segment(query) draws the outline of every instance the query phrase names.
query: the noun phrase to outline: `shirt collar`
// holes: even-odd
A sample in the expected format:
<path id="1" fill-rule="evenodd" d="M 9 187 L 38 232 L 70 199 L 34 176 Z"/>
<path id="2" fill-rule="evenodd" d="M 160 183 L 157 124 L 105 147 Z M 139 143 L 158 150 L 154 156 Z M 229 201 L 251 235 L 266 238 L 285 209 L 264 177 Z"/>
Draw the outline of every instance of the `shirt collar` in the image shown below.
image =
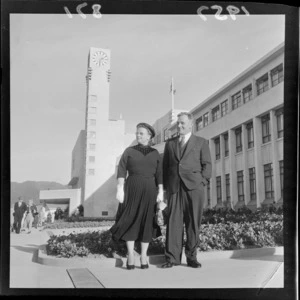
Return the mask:
<path id="1" fill-rule="evenodd" d="M 188 133 L 184 135 L 185 139 L 184 137 L 185 143 L 188 141 L 192 134 L 191 132 Z"/>

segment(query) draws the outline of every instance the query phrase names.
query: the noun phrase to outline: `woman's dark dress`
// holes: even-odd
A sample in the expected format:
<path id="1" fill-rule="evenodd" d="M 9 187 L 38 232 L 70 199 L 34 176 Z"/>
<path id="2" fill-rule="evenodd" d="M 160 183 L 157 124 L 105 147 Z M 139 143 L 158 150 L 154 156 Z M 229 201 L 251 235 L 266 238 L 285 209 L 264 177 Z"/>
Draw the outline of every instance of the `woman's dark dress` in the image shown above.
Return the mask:
<path id="1" fill-rule="evenodd" d="M 155 207 L 157 196 L 157 185 L 162 183 L 161 159 L 157 150 L 148 146 L 137 145 L 127 148 L 124 152 L 119 162 L 117 178 L 126 178 L 128 171 L 128 176 L 125 182 L 124 189 L 125 191 L 124 202 L 119 204 L 116 218 L 116 222 L 110 230 L 114 240 L 150 242 L 152 238 L 161 235 L 159 226 L 154 225 Z"/>

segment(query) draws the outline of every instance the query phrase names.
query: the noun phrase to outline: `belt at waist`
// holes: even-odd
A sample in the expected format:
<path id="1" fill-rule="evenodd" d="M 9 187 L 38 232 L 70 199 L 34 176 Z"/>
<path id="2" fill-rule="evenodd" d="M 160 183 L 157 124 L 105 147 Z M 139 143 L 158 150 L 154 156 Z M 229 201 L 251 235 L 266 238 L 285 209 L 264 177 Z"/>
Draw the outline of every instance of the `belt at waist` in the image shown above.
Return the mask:
<path id="1" fill-rule="evenodd" d="M 133 173 L 128 175 L 130 176 L 128 177 L 137 176 L 151 179 L 154 178 L 152 179 L 156 178 L 152 175 L 147 175 L 141 174 Z"/>

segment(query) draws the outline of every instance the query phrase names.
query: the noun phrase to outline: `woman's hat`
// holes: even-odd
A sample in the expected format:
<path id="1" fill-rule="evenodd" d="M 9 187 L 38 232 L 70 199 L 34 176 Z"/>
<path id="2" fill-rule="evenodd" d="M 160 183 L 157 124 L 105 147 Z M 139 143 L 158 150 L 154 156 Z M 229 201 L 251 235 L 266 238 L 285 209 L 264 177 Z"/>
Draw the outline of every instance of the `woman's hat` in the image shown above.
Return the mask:
<path id="1" fill-rule="evenodd" d="M 137 128 L 142 127 L 146 128 L 149 132 L 151 134 L 151 138 L 153 138 L 155 136 L 155 132 L 154 128 L 150 125 L 146 123 L 139 123 L 138 125 L 137 123 Z"/>

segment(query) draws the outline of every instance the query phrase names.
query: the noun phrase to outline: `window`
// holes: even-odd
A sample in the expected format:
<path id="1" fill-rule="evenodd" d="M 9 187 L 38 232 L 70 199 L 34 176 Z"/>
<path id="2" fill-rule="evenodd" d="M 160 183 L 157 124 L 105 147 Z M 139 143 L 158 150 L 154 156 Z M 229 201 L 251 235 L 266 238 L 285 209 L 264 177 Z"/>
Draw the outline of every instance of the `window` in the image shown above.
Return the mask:
<path id="1" fill-rule="evenodd" d="M 254 147 L 254 136 L 253 127 L 253 123 L 251 122 L 246 125 L 247 131 L 248 148 L 249 149 Z"/>
<path id="2" fill-rule="evenodd" d="M 270 141 L 271 140 L 270 125 L 270 115 L 268 114 L 261 118 L 262 124 L 262 137 L 263 143 L 266 143 Z"/>
<path id="3" fill-rule="evenodd" d="M 95 126 L 96 124 L 96 119 L 89 119 L 89 125 L 91 126 Z"/>
<path id="4" fill-rule="evenodd" d="M 207 126 L 208 125 L 209 117 L 209 113 L 205 113 L 203 116 L 203 127 Z"/>
<path id="5" fill-rule="evenodd" d="M 197 131 L 201 129 L 202 127 L 203 129 L 203 120 L 201 115 L 200 117 L 196 119 L 196 129 Z"/>
<path id="6" fill-rule="evenodd" d="M 238 153 L 242 151 L 242 131 L 241 126 L 239 129 L 238 127 L 235 131 L 236 139 L 236 153 Z"/>
<path id="7" fill-rule="evenodd" d="M 284 176 L 283 178 L 284 172 L 284 163 L 282 159 L 281 161 L 279 161 L 280 174 L 280 178 L 281 192 L 281 197 L 283 197 L 284 181 Z"/>
<path id="8" fill-rule="evenodd" d="M 167 141 L 169 138 L 169 130 L 167 127 L 164 131 L 164 141 Z"/>
<path id="9" fill-rule="evenodd" d="M 230 174 L 226 174 L 225 176 L 226 184 L 226 201 L 229 202 L 230 202 L 231 197 L 230 196 Z"/>
<path id="10" fill-rule="evenodd" d="M 224 134 L 224 156 L 227 157 L 228 157 L 229 153 L 229 147 L 228 138 L 228 134 Z"/>
<path id="11" fill-rule="evenodd" d="M 207 187 L 207 198 L 208 206 L 210 206 L 210 199 L 211 201 L 210 196 L 210 180 L 208 180 Z"/>
<path id="12" fill-rule="evenodd" d="M 95 169 L 88 169 L 88 175 L 95 175 Z"/>
<path id="13" fill-rule="evenodd" d="M 215 144 L 215 150 L 216 160 L 220 159 L 220 138 L 217 138 L 214 140 Z"/>
<path id="14" fill-rule="evenodd" d="M 276 114 L 277 122 L 277 134 L 278 138 L 284 137 L 283 136 L 284 130 L 283 113 L 283 109 L 278 109 L 280 110 L 277 110 L 275 114 Z"/>
<path id="15" fill-rule="evenodd" d="M 89 161 L 90 163 L 94 163 L 95 161 L 95 156 L 89 156 Z"/>
<path id="16" fill-rule="evenodd" d="M 89 131 L 88 134 L 88 138 L 96 138 L 96 132 L 94 131 Z"/>
<path id="17" fill-rule="evenodd" d="M 212 120 L 213 122 L 220 118 L 220 109 L 219 105 L 215 107 L 212 109 Z"/>
<path id="18" fill-rule="evenodd" d="M 93 150 L 92 151 L 96 150 L 96 144 L 89 144 L 89 150 Z"/>
<path id="19" fill-rule="evenodd" d="M 88 107 L 88 111 L 89 113 L 93 113 L 93 114 L 97 112 L 97 108 L 95 107 Z"/>
<path id="20" fill-rule="evenodd" d="M 222 117 L 228 113 L 228 100 L 226 100 L 222 102 L 221 105 L 221 115 Z"/>
<path id="21" fill-rule="evenodd" d="M 240 92 L 236 93 L 236 94 L 232 96 L 232 110 L 233 110 L 239 107 L 239 105 L 240 107 L 242 103 L 241 100 L 241 92 Z"/>
<path id="22" fill-rule="evenodd" d="M 90 98 L 90 102 L 97 102 L 97 96 L 95 95 L 90 95 L 89 100 Z"/>
<path id="23" fill-rule="evenodd" d="M 253 167 L 254 168 L 249 168 L 249 173 L 250 189 L 250 200 L 256 200 L 256 183 L 255 168 Z"/>
<path id="24" fill-rule="evenodd" d="M 272 199 L 274 198 L 273 181 L 273 172 L 272 165 L 271 163 L 269 164 L 264 165 L 264 171 L 265 189 L 265 198 L 268 199 Z"/>
<path id="25" fill-rule="evenodd" d="M 216 178 L 216 182 L 217 198 L 217 203 L 222 203 L 222 197 L 221 182 L 221 176 L 217 176 Z"/>
<path id="26" fill-rule="evenodd" d="M 238 201 L 244 201 L 244 186 L 243 171 L 238 171 L 237 174 L 238 196 Z"/>
<path id="27" fill-rule="evenodd" d="M 267 73 L 261 77 L 260 78 L 256 80 L 257 90 L 257 94 L 259 95 L 268 90 L 269 86 L 268 85 L 268 73 Z"/>
<path id="28" fill-rule="evenodd" d="M 108 216 L 108 211 L 102 211 L 102 216 Z"/>
<path id="29" fill-rule="evenodd" d="M 276 86 L 277 85 L 281 82 L 283 81 L 283 64 L 281 64 L 275 68 L 271 70 L 271 75 L 272 87 Z"/>
<path id="30" fill-rule="evenodd" d="M 252 92 L 252 86 L 251 84 L 249 85 L 243 89 L 243 93 L 244 103 L 246 103 L 251 100 L 253 99 Z"/>

